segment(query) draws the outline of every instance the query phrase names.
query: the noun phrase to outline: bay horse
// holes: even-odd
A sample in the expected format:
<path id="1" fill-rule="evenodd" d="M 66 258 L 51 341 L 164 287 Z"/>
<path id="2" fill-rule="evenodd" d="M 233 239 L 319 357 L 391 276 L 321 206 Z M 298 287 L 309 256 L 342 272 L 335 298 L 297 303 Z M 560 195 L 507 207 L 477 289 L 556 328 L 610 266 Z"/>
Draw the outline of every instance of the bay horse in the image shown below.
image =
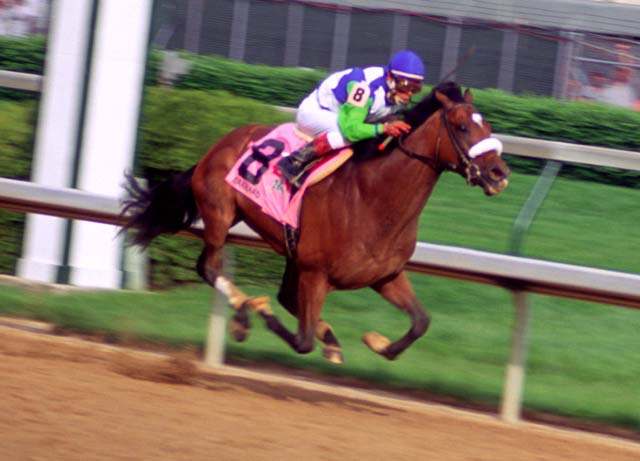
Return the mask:
<path id="1" fill-rule="evenodd" d="M 404 267 L 415 249 L 419 217 L 441 174 L 447 170 L 460 173 L 469 185 L 480 185 L 486 195 L 498 194 L 507 186 L 510 170 L 500 156 L 503 145 L 491 135 L 491 128 L 474 107 L 470 89 L 463 92 L 456 82 L 438 84 L 423 100 L 401 115 L 413 127 L 408 135 L 389 144 L 383 152 L 378 151 L 379 139 L 353 144 L 355 155 L 330 176 L 307 189 L 301 212 L 296 256 L 288 255 L 282 225 L 262 212 L 255 204 L 225 182 L 225 176 L 250 143 L 263 137 L 273 126 L 252 125 L 237 128 L 218 141 L 195 166 L 148 189 L 141 188 L 133 178 L 129 178 L 128 190 L 131 195 L 123 209 L 124 229 L 133 229 L 133 244 L 147 245 L 158 235 L 188 229 L 200 216 L 204 225 L 204 248 L 197 262 L 197 271 L 206 282 L 224 294 L 235 312 L 231 321 L 231 332 L 236 340 L 244 340 L 249 327 L 248 308 L 257 312 L 271 329 L 297 352 L 303 354 L 313 350 L 316 337 L 323 343 L 323 357 L 334 363 L 343 363 L 342 349 L 331 326 L 320 318 L 325 298 L 330 291 L 370 287 L 393 305 L 407 313 L 412 327 L 395 342 L 375 332 L 367 333 L 362 339 L 371 350 L 392 361 L 427 331 L 431 319 L 416 297 Z M 283 307 L 298 319 L 297 333 L 291 332 L 271 310 L 268 297 L 249 297 L 221 273 L 222 249 L 230 227 L 242 220 L 287 260 L 277 299 Z"/>

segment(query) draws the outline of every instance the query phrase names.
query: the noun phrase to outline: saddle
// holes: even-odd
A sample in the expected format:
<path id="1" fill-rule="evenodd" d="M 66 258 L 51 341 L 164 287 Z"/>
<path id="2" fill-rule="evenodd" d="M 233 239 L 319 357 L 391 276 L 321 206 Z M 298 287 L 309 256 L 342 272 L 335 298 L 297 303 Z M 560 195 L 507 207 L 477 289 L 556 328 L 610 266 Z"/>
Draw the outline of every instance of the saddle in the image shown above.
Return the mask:
<path id="1" fill-rule="evenodd" d="M 276 127 L 259 140 L 252 142 L 236 162 L 225 178 L 226 183 L 261 207 L 262 211 L 283 225 L 290 256 L 295 255 L 302 199 L 307 188 L 330 175 L 353 155 L 353 149 L 345 148 L 324 156 L 306 174 L 300 189 L 295 188 L 284 179 L 276 166 L 281 157 L 299 149 L 309 142 L 310 138 L 298 130 L 294 123 L 286 123 Z"/>

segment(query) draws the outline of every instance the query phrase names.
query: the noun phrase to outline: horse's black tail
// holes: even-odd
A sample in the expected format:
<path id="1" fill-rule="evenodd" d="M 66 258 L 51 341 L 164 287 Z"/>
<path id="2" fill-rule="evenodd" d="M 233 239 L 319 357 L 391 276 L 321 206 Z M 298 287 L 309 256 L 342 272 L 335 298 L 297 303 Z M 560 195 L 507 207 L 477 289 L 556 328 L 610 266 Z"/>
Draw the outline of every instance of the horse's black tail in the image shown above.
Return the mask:
<path id="1" fill-rule="evenodd" d="M 132 228 L 131 242 L 133 245 L 148 246 L 154 238 L 164 233 L 174 233 L 187 228 L 197 220 L 199 216 L 192 188 L 192 177 L 195 166 L 184 172 L 175 175 L 151 188 L 147 189 L 140 185 L 132 175 L 128 174 L 125 188 L 130 196 L 123 202 L 124 206 L 120 216 L 125 222 L 121 232 Z"/>

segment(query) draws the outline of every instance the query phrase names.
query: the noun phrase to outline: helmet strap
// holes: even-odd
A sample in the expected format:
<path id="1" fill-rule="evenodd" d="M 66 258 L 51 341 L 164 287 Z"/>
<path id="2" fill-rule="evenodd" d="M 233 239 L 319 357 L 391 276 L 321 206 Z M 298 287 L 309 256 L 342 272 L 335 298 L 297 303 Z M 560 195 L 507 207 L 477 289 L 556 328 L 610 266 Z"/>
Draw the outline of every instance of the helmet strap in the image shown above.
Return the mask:
<path id="1" fill-rule="evenodd" d="M 396 82 L 395 78 L 391 72 L 388 72 L 386 76 L 387 85 L 390 90 L 393 91 L 394 91 L 396 86 Z"/>
<path id="2" fill-rule="evenodd" d="M 386 81 L 388 89 L 386 93 L 386 97 L 387 103 L 393 105 L 397 105 L 396 93 L 395 89 L 396 87 L 396 83 L 395 79 L 391 73 L 392 72 L 388 72 L 386 76 Z"/>

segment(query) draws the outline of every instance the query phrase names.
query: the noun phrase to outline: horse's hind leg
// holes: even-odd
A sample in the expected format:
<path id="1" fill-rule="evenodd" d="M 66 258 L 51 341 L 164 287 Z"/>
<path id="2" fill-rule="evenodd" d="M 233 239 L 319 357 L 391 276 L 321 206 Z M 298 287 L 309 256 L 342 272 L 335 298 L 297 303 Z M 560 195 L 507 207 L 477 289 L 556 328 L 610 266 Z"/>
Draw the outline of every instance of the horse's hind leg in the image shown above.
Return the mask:
<path id="1" fill-rule="evenodd" d="M 411 327 L 407 333 L 395 342 L 392 342 L 387 338 L 375 332 L 366 334 L 363 340 L 368 347 L 375 352 L 391 360 L 395 359 L 398 355 L 406 349 L 416 340 L 425 334 L 428 328 L 430 320 L 428 315 L 417 299 L 406 273 L 403 271 L 396 276 L 389 280 L 382 281 L 371 287 L 378 292 L 387 300 L 394 305 L 405 311 L 411 317 Z"/>
<path id="2" fill-rule="evenodd" d="M 222 264 L 221 256 L 221 250 L 216 251 L 205 245 L 197 264 L 197 270 L 200 276 L 217 290 L 224 294 L 234 311 L 229 327 L 232 337 L 237 341 L 244 341 L 247 337 L 250 327 L 250 323 L 248 313 L 250 298 L 239 289 L 234 284 L 221 274 Z M 218 269 L 213 271 L 205 269 L 208 259 L 212 259 L 211 265 L 217 265 Z"/>
<path id="3" fill-rule="evenodd" d="M 225 190 L 205 189 L 208 193 L 202 195 L 196 194 L 204 225 L 204 233 L 203 237 L 205 246 L 197 264 L 197 271 L 204 280 L 224 295 L 235 312 L 230 324 L 231 335 L 238 341 L 244 340 L 250 327 L 247 310 L 251 307 L 257 310 L 266 306 L 268 310 L 268 298 L 264 297 L 250 298 L 222 274 L 223 248 L 228 231 L 235 219 L 236 211 L 232 196 L 225 194 Z M 217 200 L 210 200 L 213 195 Z"/>
<path id="4" fill-rule="evenodd" d="M 295 317 L 298 317 L 298 271 L 293 261 L 287 260 L 285 271 L 277 298 L 281 305 Z M 330 324 L 320 319 L 318 322 L 315 334 L 317 338 L 323 343 L 323 357 L 332 363 L 341 364 L 344 362 L 342 350 Z"/>

